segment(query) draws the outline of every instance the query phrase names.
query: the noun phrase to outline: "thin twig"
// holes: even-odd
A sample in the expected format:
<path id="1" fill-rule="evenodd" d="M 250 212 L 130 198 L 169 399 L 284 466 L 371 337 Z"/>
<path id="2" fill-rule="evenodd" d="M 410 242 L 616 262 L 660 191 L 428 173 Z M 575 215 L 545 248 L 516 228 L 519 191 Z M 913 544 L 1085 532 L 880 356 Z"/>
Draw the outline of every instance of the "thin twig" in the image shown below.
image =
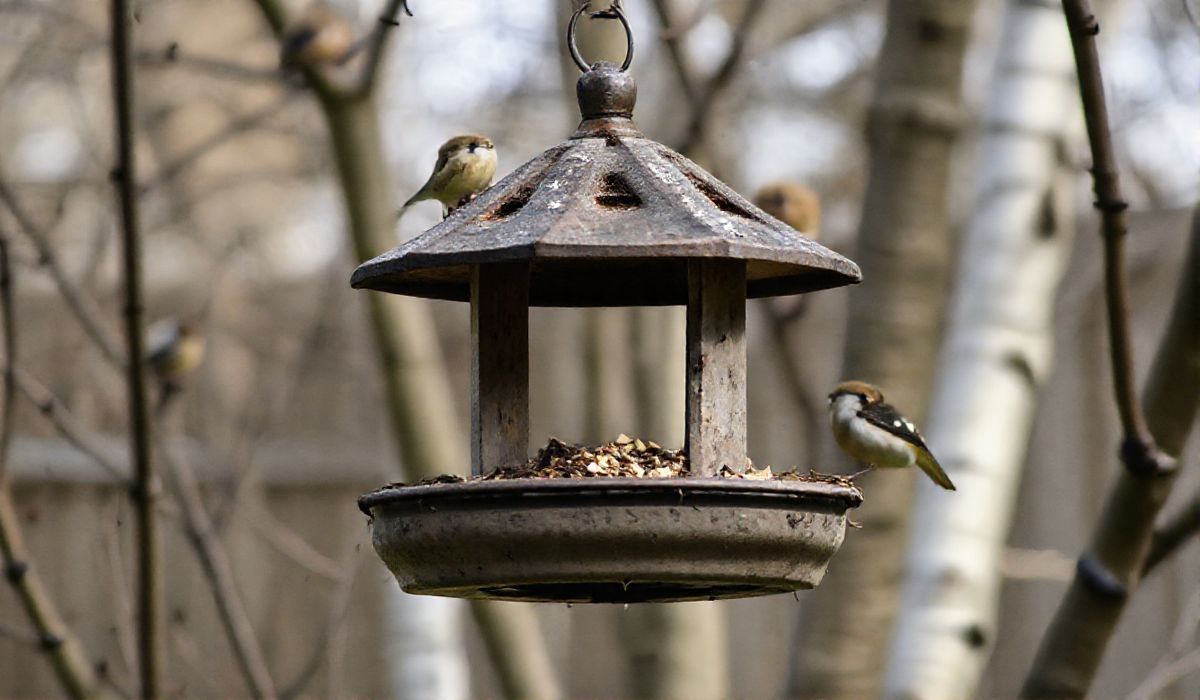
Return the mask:
<path id="1" fill-rule="evenodd" d="M 124 560 L 121 552 L 120 509 L 126 505 L 123 500 L 111 499 L 109 503 L 112 511 L 101 518 L 104 547 L 108 559 L 114 600 L 112 604 L 116 645 L 126 669 L 135 670 L 137 666 L 136 659 L 136 634 L 134 627 L 135 613 L 131 599 L 131 587 L 127 578 Z M 106 673 L 111 676 L 111 665 Z"/>
<path id="2" fill-rule="evenodd" d="M 1187 504 L 1154 531 L 1142 575 L 1146 575 L 1168 559 L 1186 543 L 1200 532 L 1200 491 L 1198 491 Z"/>
<path id="3" fill-rule="evenodd" d="M 202 499 L 196 475 L 190 464 L 168 446 L 160 445 L 162 460 L 170 475 L 182 511 L 186 533 L 194 548 L 206 577 L 223 625 L 248 688 L 255 698 L 276 698 L 276 692 L 262 649 L 258 641 L 240 593 L 236 587 L 228 554 L 216 535 L 210 517 Z"/>
<path id="4" fill-rule="evenodd" d="M 298 68 L 315 94 L 322 99 L 338 99 L 343 91 L 328 79 L 323 72 L 309 65 L 300 65 Z M 288 20 L 284 6 L 279 0 L 254 0 L 270 27 L 273 33 L 277 38 L 282 37 L 287 28 Z"/>
<path id="5" fill-rule="evenodd" d="M 330 645 L 343 626 L 352 600 L 351 594 L 362 560 L 354 550 L 338 568 L 346 572 L 338 579 L 330 597 L 330 601 L 326 619 L 318 635 L 311 654 L 302 666 L 296 678 L 287 685 L 280 693 L 281 700 L 290 700 L 302 694 L 323 663 L 330 657 Z"/>
<path id="6" fill-rule="evenodd" d="M 103 446 L 77 421 L 56 396 L 42 383 L 19 367 L 14 369 L 14 379 L 16 387 L 37 410 L 55 427 L 59 434 L 78 450 L 91 459 L 120 485 L 130 483 L 128 464 L 119 463 L 110 457 Z"/>
<path id="7" fill-rule="evenodd" d="M 704 0 L 697 7 L 693 8 L 688 17 L 670 26 L 664 26 L 659 32 L 659 38 L 664 41 L 673 41 L 681 39 L 693 29 L 712 11 L 716 0 Z M 660 21 L 662 16 L 660 12 Z"/>
<path id="8" fill-rule="evenodd" d="M 1079 77 L 1079 84 L 1093 163 L 1091 168 L 1096 199 L 1094 206 L 1100 212 L 1104 244 L 1106 305 L 1115 396 L 1125 440 L 1122 456 L 1127 468 L 1140 473 L 1155 473 L 1166 466 L 1156 458 L 1158 452 L 1136 393 L 1130 323 L 1128 282 L 1125 272 L 1126 202 L 1121 191 L 1117 166 L 1109 125 L 1105 95 L 1095 39 L 1099 25 L 1086 0 L 1064 0 L 1063 5 L 1071 35 Z"/>
<path id="9" fill-rule="evenodd" d="M 671 0 L 653 0 L 652 5 L 657 14 L 662 32 L 662 39 L 667 48 L 668 55 L 675 70 L 676 75 L 685 98 L 689 105 L 695 106 L 698 101 L 698 90 L 692 68 L 684 53 L 682 42 L 682 35 L 671 32 L 671 28 L 680 26 L 673 15 L 673 10 L 670 4 Z"/>
<path id="10" fill-rule="evenodd" d="M 266 509 L 259 507 L 252 507 L 242 512 L 249 526 L 262 540 L 278 553 L 285 556 L 302 569 L 332 581 L 340 581 L 346 577 L 342 564 L 322 554 L 311 546 L 305 539 L 279 521 Z"/>
<path id="11" fill-rule="evenodd" d="M 747 0 L 745 8 L 734 30 L 729 51 L 715 73 L 707 82 L 702 91 L 691 98 L 691 117 L 679 150 L 685 154 L 693 152 L 704 142 L 713 111 L 713 106 L 717 99 L 731 83 L 733 78 L 742 66 L 749 35 L 757 19 L 762 15 L 767 3 L 766 0 Z"/>
<path id="12" fill-rule="evenodd" d="M 86 332 L 93 339 L 105 358 L 115 366 L 124 367 L 124 359 L 119 344 L 102 319 L 102 315 L 93 302 L 66 272 L 54 251 L 45 232 L 34 223 L 4 179 L 0 177 L 0 196 L 16 221 L 20 229 L 33 245 L 38 255 L 40 265 L 47 269 L 54 280 L 67 306 L 79 321 Z"/>
<path id="13" fill-rule="evenodd" d="M 406 0 L 390 0 L 388 5 L 378 20 L 378 24 L 371 36 L 366 51 L 365 61 L 357 90 L 357 96 L 364 96 L 372 93 L 378 78 L 379 69 L 384 55 L 388 38 L 392 33 L 392 29 L 398 25 L 398 18 L 401 10 L 411 18 L 412 14 L 407 5 Z"/>
<path id="14" fill-rule="evenodd" d="M 1200 667 L 1200 648 L 1197 648 L 1158 669 L 1146 679 L 1128 696 L 1126 700 L 1149 700 L 1156 697 L 1162 697 L 1161 693 L 1169 687 Z"/>
<path id="15" fill-rule="evenodd" d="M 0 326 L 5 332 L 5 388 L 0 396 L 2 416 L 0 423 L 0 560 L 5 578 L 13 588 L 36 633 L 39 647 L 48 657 L 65 692 L 73 698 L 93 698 L 101 695 L 92 667 L 73 632 L 65 624 L 29 557 L 20 529 L 20 522 L 11 498 L 10 479 L 5 468 L 12 425 L 15 393 L 12 388 L 16 355 L 16 338 L 15 308 L 12 302 L 12 270 L 8 253 L 8 238 L 0 234 L 0 314 L 4 315 Z"/>
<path id="16" fill-rule="evenodd" d="M 295 93 L 286 93 L 279 99 L 261 108 L 231 119 L 224 127 L 171 162 L 160 168 L 155 178 L 141 185 L 139 194 L 144 195 L 153 190 L 174 180 L 205 156 L 236 137 L 254 129 L 281 112 L 290 105 L 295 96 Z"/>
<path id="17" fill-rule="evenodd" d="M 767 318 L 776 357 L 781 369 L 784 382 L 794 404 L 802 414 L 800 424 L 803 433 L 800 437 L 800 445 L 811 446 L 814 442 L 811 432 L 821 424 L 821 410 L 812 400 L 808 385 L 803 376 L 796 360 L 796 353 L 790 332 L 794 318 L 788 318 L 788 312 L 773 303 L 773 299 L 767 299 L 760 307 L 764 309 Z M 799 306 L 799 313 L 803 312 L 807 304 Z"/>
<path id="18" fill-rule="evenodd" d="M 132 22 L 128 0 L 111 0 L 111 66 L 115 119 L 116 162 L 113 178 L 115 182 L 122 225 L 124 294 L 124 319 L 127 353 L 126 371 L 128 388 L 131 452 L 134 469 L 134 504 L 136 512 L 139 632 L 139 669 L 142 698 L 159 698 L 163 691 L 163 650 L 160 630 L 162 599 L 159 547 L 155 507 L 154 475 L 150 445 L 150 421 L 147 403 L 143 345 L 142 257 L 135 156 L 134 75 L 131 58 Z"/>
<path id="19" fill-rule="evenodd" d="M 151 69 L 177 67 L 226 79 L 278 84 L 281 76 L 280 71 L 246 66 L 210 57 L 192 55 L 183 53 L 177 44 L 172 43 L 165 50 L 151 51 L 138 51 L 133 55 L 139 66 Z"/>

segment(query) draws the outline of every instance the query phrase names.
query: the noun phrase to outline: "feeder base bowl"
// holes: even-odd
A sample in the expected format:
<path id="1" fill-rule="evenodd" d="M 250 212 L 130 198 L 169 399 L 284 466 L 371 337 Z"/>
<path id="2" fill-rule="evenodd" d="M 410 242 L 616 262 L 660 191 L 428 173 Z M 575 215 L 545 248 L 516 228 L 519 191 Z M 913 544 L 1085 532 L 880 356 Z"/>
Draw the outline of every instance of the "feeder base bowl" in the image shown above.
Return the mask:
<path id="1" fill-rule="evenodd" d="M 385 488 L 360 497 L 359 506 L 372 517 L 373 546 L 407 593 L 519 601 L 597 603 L 662 602 L 750 597 L 816 587 L 844 537 L 847 510 L 860 504 L 863 495 L 856 488 L 826 482 L 690 478 L 513 479 Z"/>

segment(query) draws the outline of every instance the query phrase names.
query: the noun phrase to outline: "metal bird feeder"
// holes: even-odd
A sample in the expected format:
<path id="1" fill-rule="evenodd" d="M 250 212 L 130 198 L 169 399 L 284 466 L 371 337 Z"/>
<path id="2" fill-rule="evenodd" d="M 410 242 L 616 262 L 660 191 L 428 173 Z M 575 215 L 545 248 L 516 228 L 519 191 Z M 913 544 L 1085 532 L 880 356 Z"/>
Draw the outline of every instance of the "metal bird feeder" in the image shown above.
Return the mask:
<path id="1" fill-rule="evenodd" d="M 597 602 L 672 601 L 745 597 L 814 587 L 844 537 L 847 510 L 861 503 L 861 492 L 843 483 L 722 478 L 723 466 L 739 471 L 746 465 L 746 298 L 813 292 L 860 281 L 856 264 L 812 241 L 757 208 L 683 156 L 641 134 L 632 120 L 637 87 L 626 69 L 607 62 L 586 65 L 574 47 L 575 14 L 569 32 L 572 53 L 583 72 L 576 89 L 583 120 L 570 139 L 546 151 L 418 237 L 360 266 L 353 275 L 353 287 L 428 298 L 470 301 L 472 334 L 472 471 L 477 477 L 496 467 L 525 464 L 528 454 L 528 307 L 687 305 L 686 450 L 691 466 L 688 477 L 481 480 L 383 488 L 359 498 L 360 507 L 372 518 L 374 547 L 408 593 L 530 601 Z"/>

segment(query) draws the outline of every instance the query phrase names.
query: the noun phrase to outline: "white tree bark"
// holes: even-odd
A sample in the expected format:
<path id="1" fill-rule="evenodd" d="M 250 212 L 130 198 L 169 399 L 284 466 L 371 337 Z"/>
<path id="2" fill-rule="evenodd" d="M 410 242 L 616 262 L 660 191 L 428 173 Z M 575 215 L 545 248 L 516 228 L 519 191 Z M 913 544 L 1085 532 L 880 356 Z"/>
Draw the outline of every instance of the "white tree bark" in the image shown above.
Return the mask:
<path id="1" fill-rule="evenodd" d="M 926 432 L 932 448 L 959 488 L 951 494 L 923 482 L 918 493 L 901 612 L 892 640 L 884 697 L 931 700 L 973 697 L 995 636 L 1001 553 L 1010 529 L 1021 472 L 1036 405 L 1036 392 L 1050 371 L 1054 298 L 1070 249 L 1071 223 L 1063 220 L 1071 205 L 1058 205 L 1064 147 L 1078 133 L 1080 123 L 1071 46 L 1061 10 L 1056 4 L 1007 3 L 1003 38 L 997 59 L 978 167 L 979 178 L 961 260 L 957 288 Z"/>
<path id="2" fill-rule="evenodd" d="M 387 637 L 391 696 L 397 700 L 466 700 L 469 696 L 467 660 L 462 638 L 463 612 L 466 606 L 462 600 L 429 596 L 415 596 L 403 593 L 397 585 L 386 586 L 385 601 L 389 633 Z"/>

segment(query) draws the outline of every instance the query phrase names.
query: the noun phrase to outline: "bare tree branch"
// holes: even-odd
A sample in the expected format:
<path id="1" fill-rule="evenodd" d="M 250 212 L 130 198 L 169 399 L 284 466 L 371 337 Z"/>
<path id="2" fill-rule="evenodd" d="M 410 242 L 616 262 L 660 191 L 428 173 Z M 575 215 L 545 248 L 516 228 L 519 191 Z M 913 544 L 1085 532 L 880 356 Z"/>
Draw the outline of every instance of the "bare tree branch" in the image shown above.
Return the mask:
<path id="1" fill-rule="evenodd" d="M 276 698 L 276 692 L 261 648 L 256 637 L 241 595 L 236 586 L 227 552 L 216 536 L 207 510 L 201 498 L 200 488 L 191 465 L 166 445 L 159 444 L 162 460 L 169 472 L 182 510 L 186 532 L 192 543 L 206 576 L 223 625 L 248 688 L 255 698 Z"/>
<path id="2" fill-rule="evenodd" d="M 690 98 L 692 104 L 690 120 L 679 150 L 685 154 L 695 151 L 705 139 L 707 129 L 713 114 L 713 105 L 726 88 L 743 65 L 742 59 L 746 50 L 748 36 L 756 21 L 762 14 L 766 6 L 766 0 L 747 0 L 743 13 L 734 29 L 730 48 L 718 69 L 701 90 Z M 680 78 L 683 83 L 683 73 L 680 71 Z M 682 71 L 682 64 L 676 69 Z M 657 0 L 661 3 L 667 0 Z"/>
<path id="3" fill-rule="evenodd" d="M 14 371 L 14 380 L 17 388 L 57 430 L 61 436 L 82 453 L 90 458 L 119 484 L 130 484 L 130 479 L 128 465 L 116 462 L 107 454 L 105 449 L 73 417 L 47 387 L 28 373 L 17 367 Z"/>
<path id="4" fill-rule="evenodd" d="M 1190 247 L 1167 330 L 1159 348 L 1143 400 L 1154 431 L 1152 436 L 1143 409 L 1133 394 L 1132 354 L 1129 337 L 1128 298 L 1124 267 L 1125 203 L 1121 195 L 1110 135 L 1095 37 L 1100 28 L 1086 0 L 1062 0 L 1079 74 L 1080 89 L 1093 157 L 1093 176 L 1105 242 L 1106 295 L 1116 399 L 1124 435 L 1119 455 L 1125 468 L 1109 494 L 1087 552 L 1080 557 L 1076 574 L 1053 619 L 1025 681 L 1023 698 L 1073 698 L 1086 696 L 1120 616 L 1145 567 L 1156 517 L 1169 495 L 1178 471 L 1173 456 L 1181 454 L 1200 402 L 1200 230 L 1200 208 L 1193 215 Z"/>
<path id="5" fill-rule="evenodd" d="M 142 698 L 160 698 L 163 691 L 163 650 L 161 622 L 162 599 L 161 564 L 155 507 L 156 494 L 150 442 L 151 427 L 146 394 L 145 368 L 142 362 L 144 341 L 142 281 L 142 255 L 135 156 L 134 74 L 131 58 L 132 17 L 126 0 L 111 0 L 111 66 L 115 119 L 116 161 L 113 175 L 119 205 L 123 245 L 122 266 L 124 282 L 124 321 L 127 351 L 125 364 L 129 401 L 130 438 L 134 477 L 133 499 L 136 512 L 139 633 L 139 669 Z"/>
<path id="6" fill-rule="evenodd" d="M 684 54 L 682 43 L 683 34 L 670 31 L 679 25 L 675 18 L 671 4 L 671 0 L 653 0 L 652 5 L 657 14 L 663 34 L 662 38 L 684 95 L 690 106 L 697 103 L 699 94 L 690 64 Z"/>
<path id="7" fill-rule="evenodd" d="M 340 581 L 346 577 L 342 563 L 334 560 L 318 552 L 293 530 L 290 529 L 263 508 L 252 507 L 244 511 L 247 522 L 259 537 L 276 551 L 288 558 L 300 567 L 307 571 L 333 581 Z"/>
<path id="8" fill-rule="evenodd" d="M 0 232 L 0 309 L 5 347 L 4 366 L 5 386 L 0 398 L 0 495 L 0 560 L 5 578 L 11 585 L 37 634 L 37 643 L 50 661 L 65 692 L 72 698 L 95 698 L 104 695 L 98 687 L 92 667 L 73 632 L 67 627 L 32 563 L 25 548 L 16 511 L 11 496 L 10 479 L 5 468 L 11 436 L 15 393 L 13 389 L 16 344 L 15 339 L 15 311 L 12 295 L 12 270 L 8 253 L 8 237 Z"/>
<path id="9" fill-rule="evenodd" d="M 392 29 L 398 25 L 398 16 L 402 9 L 406 15 L 411 17 L 412 13 L 407 6 L 407 0 L 390 0 L 388 5 L 379 19 L 377 27 L 370 37 L 366 50 L 366 57 L 357 91 L 357 96 L 364 96 L 372 93 L 376 84 L 380 67 L 386 47 L 388 39 L 392 33 Z"/>
<path id="10" fill-rule="evenodd" d="M 295 97 L 295 93 L 287 93 L 277 100 L 261 108 L 231 119 L 223 128 L 172 161 L 162 166 L 156 174 L 155 178 L 141 185 L 138 194 L 143 195 L 176 179 L 205 156 L 236 137 L 253 130 L 276 115 L 284 111 L 292 102 Z"/>
<path id="11" fill-rule="evenodd" d="M 1200 490 L 1182 508 L 1154 531 L 1142 573 L 1143 577 L 1168 559 L 1191 539 L 1200 532 Z"/>
<path id="12" fill-rule="evenodd" d="M 303 665 L 296 678 L 288 684 L 280 693 L 281 700 L 289 700 L 302 694 L 328 656 L 329 648 L 334 638 L 343 626 L 352 600 L 351 592 L 357 579 L 360 561 L 353 551 L 349 558 L 351 562 L 338 564 L 338 569 L 345 572 L 337 581 L 330 598 L 330 603 L 326 619 L 317 637 L 312 653 Z"/>
<path id="13" fill-rule="evenodd" d="M 115 337 L 105 324 L 101 313 L 92 300 L 70 277 L 55 254 L 46 233 L 34 223 L 4 179 L 0 177 L 0 197 L 16 220 L 20 229 L 33 245 L 38 255 L 40 264 L 47 269 L 54 280 L 67 305 L 108 361 L 118 368 L 125 366 L 124 356 Z"/>
<path id="14" fill-rule="evenodd" d="M 1160 693 L 1200 667 L 1200 647 L 1158 669 L 1141 684 L 1128 696 L 1128 700 L 1150 700 L 1157 697 L 1163 697 Z"/>
<path id="15" fill-rule="evenodd" d="M 135 52 L 134 57 L 138 65 L 147 69 L 177 67 L 226 79 L 261 83 L 278 84 L 281 77 L 279 70 L 270 70 L 246 66 L 210 57 L 192 55 L 183 52 L 177 44 L 172 43 L 165 50 L 151 51 L 144 50 Z"/>

